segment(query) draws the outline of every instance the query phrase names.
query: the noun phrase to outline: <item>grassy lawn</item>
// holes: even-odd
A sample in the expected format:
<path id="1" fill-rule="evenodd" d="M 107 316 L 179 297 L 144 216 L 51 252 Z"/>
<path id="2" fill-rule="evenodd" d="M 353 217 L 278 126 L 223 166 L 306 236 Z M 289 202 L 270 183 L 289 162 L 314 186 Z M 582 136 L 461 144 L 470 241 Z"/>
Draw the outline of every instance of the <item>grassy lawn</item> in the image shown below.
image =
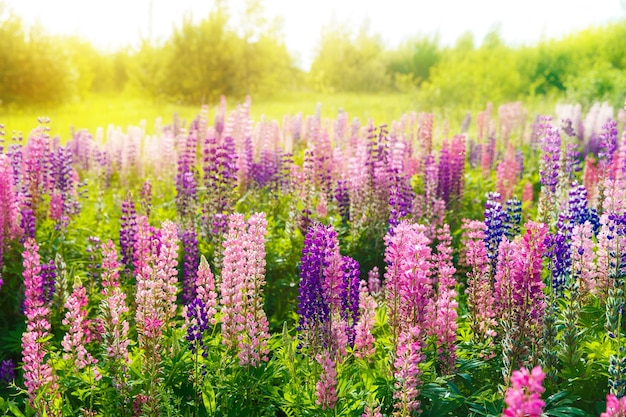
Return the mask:
<path id="1" fill-rule="evenodd" d="M 6 136 L 10 137 L 13 131 L 28 132 L 38 125 L 37 118 L 42 115 L 50 118 L 51 135 L 58 135 L 63 139 L 68 138 L 72 129 L 87 129 L 94 133 L 99 126 L 105 128 L 110 124 L 124 128 L 130 125 L 138 125 L 141 120 L 146 120 L 147 133 L 152 133 L 154 124 L 158 117 L 162 117 L 163 124 L 169 123 L 174 113 L 178 113 L 181 118 L 188 121 L 198 114 L 200 106 L 181 105 L 125 96 L 94 96 L 82 101 L 58 106 L 14 108 L 0 106 L 0 124 L 4 124 Z M 347 112 L 351 120 L 356 116 L 363 124 L 371 117 L 376 124 L 388 123 L 406 112 L 418 110 L 415 106 L 412 97 L 406 94 L 341 94 L 289 93 L 280 97 L 256 101 L 252 98 L 251 114 L 254 121 L 258 121 L 263 117 L 267 120 L 275 120 L 282 121 L 283 116 L 297 114 L 301 112 L 305 115 L 314 115 L 317 104 L 322 103 L 322 118 L 334 118 L 340 109 Z M 228 109 L 232 110 L 240 102 L 233 99 L 228 102 Z M 213 120 L 215 103 L 209 103 L 210 107 L 209 119 Z"/>

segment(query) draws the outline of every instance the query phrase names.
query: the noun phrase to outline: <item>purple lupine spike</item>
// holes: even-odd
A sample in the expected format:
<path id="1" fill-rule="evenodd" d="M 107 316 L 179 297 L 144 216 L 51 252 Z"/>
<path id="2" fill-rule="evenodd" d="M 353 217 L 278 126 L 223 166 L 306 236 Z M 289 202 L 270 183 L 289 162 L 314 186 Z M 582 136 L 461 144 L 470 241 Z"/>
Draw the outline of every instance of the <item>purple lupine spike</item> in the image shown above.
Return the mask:
<path id="1" fill-rule="evenodd" d="M 43 295 L 45 303 L 50 303 L 55 291 L 57 274 L 56 273 L 56 266 L 53 260 L 50 261 L 41 265 L 41 274 L 43 285 L 44 291 L 44 295 Z"/>
<path id="2" fill-rule="evenodd" d="M 358 262 L 349 256 L 343 256 L 344 271 L 345 293 L 343 296 L 343 305 L 344 319 L 348 327 L 348 340 L 351 347 L 354 343 L 355 331 L 355 327 L 359 319 L 359 289 L 360 281 L 359 277 L 360 273 Z"/>
<path id="3" fill-rule="evenodd" d="M 182 247 L 184 252 L 183 273 L 183 280 L 182 301 L 184 305 L 191 303 L 196 296 L 195 284 L 199 260 L 198 241 L 196 232 L 194 228 L 184 229 L 182 236 Z"/>
<path id="4" fill-rule="evenodd" d="M 348 181 L 344 180 L 338 180 L 337 185 L 335 189 L 335 200 L 336 200 L 340 216 L 343 222 L 349 221 L 350 217 L 350 194 L 348 188 Z"/>
<path id="5" fill-rule="evenodd" d="M 520 233 L 520 229 L 522 216 L 522 202 L 515 197 L 507 200 L 504 207 L 505 212 L 506 212 L 504 217 L 505 221 L 505 235 L 511 240 Z"/>
<path id="6" fill-rule="evenodd" d="M 0 387 L 6 386 L 15 380 L 15 365 L 12 359 L 3 360 L 0 364 Z"/>
<path id="7" fill-rule="evenodd" d="M 499 193 L 491 192 L 487 196 L 487 200 L 484 213 L 486 230 L 485 231 L 485 246 L 487 250 L 487 255 L 491 264 L 492 272 L 495 271 L 497 262 L 498 248 L 499 244 L 506 232 L 507 217 L 500 201 L 501 197 Z"/>
<path id="8" fill-rule="evenodd" d="M 450 155 L 449 144 L 447 140 L 444 140 L 440 153 L 438 169 L 437 193 L 437 197 L 442 198 L 447 204 L 450 200 L 450 186 L 451 178 Z"/>
<path id="9" fill-rule="evenodd" d="M 548 258 L 552 260 L 552 289 L 557 296 L 562 296 L 567 277 L 571 274 L 571 241 L 574 224 L 572 217 L 572 213 L 568 210 L 564 210 L 559 213 L 556 228 L 555 234 L 549 234 L 546 242 Z"/>
<path id="10" fill-rule="evenodd" d="M 617 142 L 618 134 L 617 125 L 615 121 L 611 119 L 607 123 L 602 126 L 602 131 L 599 136 L 599 143 L 598 158 L 601 167 L 605 170 L 612 164 L 617 148 Z"/>
<path id="11" fill-rule="evenodd" d="M 333 230 L 320 224 L 314 224 L 309 229 L 305 238 L 302 254 L 300 269 L 300 280 L 298 302 L 299 328 L 303 339 L 303 344 L 314 353 L 330 344 L 330 306 L 327 302 L 323 287 L 323 280 L 325 264 L 328 250 L 333 250 L 328 246 L 333 239 Z"/>

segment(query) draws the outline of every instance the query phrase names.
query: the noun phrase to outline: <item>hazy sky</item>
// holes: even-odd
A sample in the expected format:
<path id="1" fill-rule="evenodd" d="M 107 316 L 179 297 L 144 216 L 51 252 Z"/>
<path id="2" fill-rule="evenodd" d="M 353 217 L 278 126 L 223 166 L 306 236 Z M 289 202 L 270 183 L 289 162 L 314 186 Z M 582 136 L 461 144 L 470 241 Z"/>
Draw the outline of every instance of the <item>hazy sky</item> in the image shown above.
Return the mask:
<path id="1" fill-rule="evenodd" d="M 323 26 L 334 20 L 348 25 L 356 30 L 367 20 L 372 33 L 379 33 L 391 48 L 412 35 L 438 33 L 443 44 L 452 44 L 464 32 L 471 31 L 479 44 L 487 32 L 497 24 L 503 37 L 508 44 L 532 43 L 546 37 L 559 37 L 576 30 L 626 17 L 626 0 L 399 0 L 264 0 L 267 17 L 282 17 L 285 40 L 289 49 L 297 56 L 302 67 L 307 67 L 312 59 Z M 148 37 L 150 30 L 150 4 L 152 4 L 152 37 L 163 39 L 170 34 L 174 25 L 180 23 L 185 13 L 192 13 L 195 20 L 206 16 L 213 6 L 214 1 L 182 0 L 5 0 L 3 1 L 28 23 L 38 21 L 52 33 L 83 35 L 100 47 L 113 48 L 127 44 L 137 45 L 141 36 Z M 246 0 L 227 0 L 231 13 L 236 15 Z"/>

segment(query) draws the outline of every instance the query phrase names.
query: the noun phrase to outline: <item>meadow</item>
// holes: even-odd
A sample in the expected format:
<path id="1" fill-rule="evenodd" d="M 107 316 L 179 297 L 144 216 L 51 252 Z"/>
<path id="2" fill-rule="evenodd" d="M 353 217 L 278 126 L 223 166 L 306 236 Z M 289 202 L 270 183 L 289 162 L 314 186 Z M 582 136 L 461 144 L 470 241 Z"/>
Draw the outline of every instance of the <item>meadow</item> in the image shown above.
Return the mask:
<path id="1" fill-rule="evenodd" d="M 586 109 L 577 104 L 560 105 L 539 116 L 517 101 L 458 117 L 413 110 L 409 96 L 335 96 L 319 107 L 320 95 L 268 103 L 220 101 L 198 109 L 101 98 L 89 105 L 72 104 L 36 121 L 25 112 L 0 113 L 4 140 L 0 157 L 0 414 L 12 416 L 321 416 L 623 416 L 626 412 L 625 292 L 626 260 L 621 240 L 626 234 L 625 189 L 626 175 L 625 110 L 600 102 Z M 114 123 L 97 130 L 103 118 Z"/>

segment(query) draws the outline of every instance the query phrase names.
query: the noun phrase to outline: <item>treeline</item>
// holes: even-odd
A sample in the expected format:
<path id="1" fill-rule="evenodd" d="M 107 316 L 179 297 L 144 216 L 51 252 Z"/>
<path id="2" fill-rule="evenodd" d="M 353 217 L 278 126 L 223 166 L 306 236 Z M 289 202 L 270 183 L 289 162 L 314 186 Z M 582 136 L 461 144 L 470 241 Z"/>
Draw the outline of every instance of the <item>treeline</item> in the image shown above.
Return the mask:
<path id="1" fill-rule="evenodd" d="M 622 20 L 599 28 L 593 28 L 573 34 L 558 40 L 544 40 L 535 45 L 514 47 L 506 45 L 497 31 L 490 32 L 478 47 L 471 34 L 462 35 L 453 46 L 443 46 L 437 36 L 423 36 L 407 41 L 396 49 L 386 49 L 381 37 L 364 29 L 353 35 L 342 26 L 329 27 L 323 32 L 317 56 L 312 65 L 309 75 L 309 84 L 320 90 L 352 92 L 363 91 L 414 91 L 419 103 L 425 106 L 444 108 L 455 106 L 479 108 L 489 101 L 503 103 L 536 96 L 572 100 L 588 105 L 594 101 L 605 100 L 619 107 L 623 105 L 626 89 L 626 21 Z"/>
<path id="2" fill-rule="evenodd" d="M 623 105 L 626 89 L 626 20 L 579 32 L 557 40 L 545 40 L 530 46 L 506 45 L 497 31 L 492 31 L 478 45 L 471 34 L 462 35 L 453 46 L 442 45 L 437 35 L 416 37 L 393 49 L 385 45 L 380 35 L 371 33 L 365 26 L 356 33 L 338 23 L 324 28 L 309 72 L 299 69 L 286 47 L 278 26 L 264 16 L 261 0 L 251 0 L 237 23 L 221 3 L 201 22 L 184 19 L 170 38 L 160 42 L 144 41 L 139 48 L 129 48 L 110 53 L 100 51 L 82 39 L 52 36 L 37 27 L 26 29 L 21 19 L 0 5 L 0 105 L 14 103 L 18 105 L 62 102 L 84 98 L 93 93 L 135 92 L 151 98 L 195 105 L 214 102 L 222 95 L 239 98 L 249 94 L 258 97 L 270 98 L 290 90 L 312 90 L 325 93 L 342 92 L 402 92 L 414 94 L 417 102 L 430 108 L 482 108 L 487 101 L 501 103 L 531 98 L 575 101 L 586 105 L 602 99 L 616 106 Z"/>

